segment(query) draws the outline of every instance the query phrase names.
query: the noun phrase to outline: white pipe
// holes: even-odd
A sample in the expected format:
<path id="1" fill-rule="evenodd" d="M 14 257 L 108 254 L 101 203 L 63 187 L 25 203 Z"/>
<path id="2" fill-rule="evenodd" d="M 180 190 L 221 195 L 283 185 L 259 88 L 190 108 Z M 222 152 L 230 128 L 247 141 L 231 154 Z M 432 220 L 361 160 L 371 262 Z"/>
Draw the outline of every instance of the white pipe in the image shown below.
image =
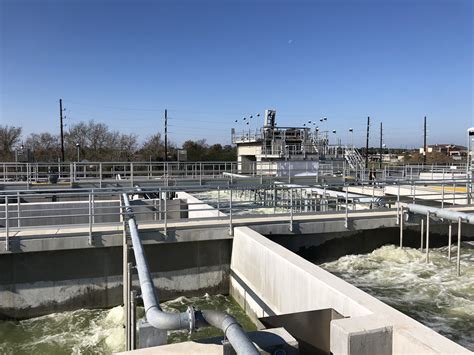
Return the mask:
<path id="1" fill-rule="evenodd" d="M 460 217 L 464 223 L 474 224 L 474 214 L 469 214 L 462 212 L 455 211 L 449 210 L 433 207 L 423 205 L 415 204 L 408 204 L 407 207 L 408 211 L 413 213 L 425 215 L 428 213 L 438 218 L 444 219 L 452 221 L 457 222 Z"/>

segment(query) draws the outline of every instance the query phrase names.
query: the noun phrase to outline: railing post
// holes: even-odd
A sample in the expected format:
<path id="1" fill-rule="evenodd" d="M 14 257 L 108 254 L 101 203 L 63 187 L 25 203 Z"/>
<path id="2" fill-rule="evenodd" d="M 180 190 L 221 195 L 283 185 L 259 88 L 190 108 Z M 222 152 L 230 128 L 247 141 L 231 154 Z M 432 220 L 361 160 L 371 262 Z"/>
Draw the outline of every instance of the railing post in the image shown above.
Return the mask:
<path id="1" fill-rule="evenodd" d="M 445 190 L 445 186 L 443 182 L 442 184 L 442 195 L 441 208 L 444 208 L 444 200 Z"/>
<path id="2" fill-rule="evenodd" d="M 29 190 L 31 177 L 30 174 L 31 176 L 31 168 L 29 163 L 28 162 L 26 166 L 27 172 L 26 185 L 26 189 Z"/>
<path id="3" fill-rule="evenodd" d="M 448 259 L 450 262 L 451 258 L 451 253 L 452 235 L 452 223 L 450 222 L 448 226 Z"/>
<path id="4" fill-rule="evenodd" d="M 414 181 L 412 181 L 413 187 L 413 204 L 417 203 L 416 202 L 416 185 Z"/>
<path id="5" fill-rule="evenodd" d="M 293 232 L 293 190 L 290 186 L 289 190 L 290 198 L 290 215 L 289 228 L 290 232 Z"/>
<path id="6" fill-rule="evenodd" d="M 466 204 L 471 204 L 469 192 L 469 184 L 466 180 Z"/>
<path id="7" fill-rule="evenodd" d="M 199 183 L 201 187 L 202 185 L 202 177 L 203 173 L 202 162 L 200 162 L 200 174 Z"/>
<path id="8" fill-rule="evenodd" d="M 135 350 L 136 348 L 136 304 L 137 292 L 133 289 L 130 293 L 130 350 Z"/>
<path id="9" fill-rule="evenodd" d="M 273 198 L 273 214 L 276 214 L 277 202 L 277 187 L 278 186 L 274 185 Z"/>
<path id="10" fill-rule="evenodd" d="M 131 187 L 135 186 L 134 185 L 134 164 L 132 161 L 130 164 L 130 173 Z"/>
<path id="11" fill-rule="evenodd" d="M 400 224 L 400 180 L 398 180 L 398 184 L 397 199 L 397 219 L 396 223 L 399 224 Z"/>
<path id="12" fill-rule="evenodd" d="M 161 222 L 162 219 L 162 200 L 163 200 L 162 196 L 162 192 L 161 188 L 157 191 L 159 191 L 159 210 L 158 217 Z"/>
<path id="13" fill-rule="evenodd" d="M 454 180 L 453 182 L 453 203 L 452 201 L 453 206 L 455 205 L 456 197 L 456 184 Z"/>
<path id="14" fill-rule="evenodd" d="M 421 253 L 423 251 L 424 239 L 424 220 L 422 216 L 421 220 L 420 229 L 420 249 Z"/>
<path id="15" fill-rule="evenodd" d="M 127 226 L 125 212 L 126 211 L 124 202 L 120 194 L 121 211 L 121 215 L 123 231 L 122 239 L 123 247 L 123 296 L 124 318 L 124 323 L 126 343 L 126 350 L 130 349 L 129 348 L 129 321 L 128 317 L 129 313 L 128 311 L 129 301 L 128 299 L 130 290 L 130 286 L 128 282 L 128 251 L 127 230 Z"/>
<path id="16" fill-rule="evenodd" d="M 99 163 L 99 187 L 102 188 L 103 172 L 103 168 L 102 163 Z"/>
<path id="17" fill-rule="evenodd" d="M 8 196 L 5 196 L 5 205 L 4 209 L 5 213 L 5 250 L 8 251 L 10 250 L 9 245 L 9 215 L 8 200 Z"/>
<path id="18" fill-rule="evenodd" d="M 232 210 L 232 206 L 233 192 L 231 187 L 230 189 L 230 193 L 229 210 L 229 235 L 232 236 L 233 236 L 233 219 L 232 221 L 233 215 Z"/>
<path id="19" fill-rule="evenodd" d="M 21 226 L 21 220 L 20 222 L 21 216 L 21 203 L 20 194 L 21 193 L 17 192 L 17 227 L 20 228 Z"/>
<path id="20" fill-rule="evenodd" d="M 88 207 L 89 211 L 89 237 L 88 241 L 89 245 L 92 245 L 92 228 L 93 230 L 92 223 L 92 195 L 93 194 L 89 193 Z"/>
<path id="21" fill-rule="evenodd" d="M 92 189 L 91 198 L 91 204 L 92 224 L 94 224 L 96 223 L 95 218 L 95 196 L 94 189 Z"/>
<path id="22" fill-rule="evenodd" d="M 69 182 L 71 187 L 73 186 L 74 178 L 73 171 L 74 167 L 72 163 L 70 163 L 69 170 Z M 38 172 L 38 168 L 37 166 L 37 170 Z"/>
<path id="23" fill-rule="evenodd" d="M 400 210 L 400 218 L 399 216 L 400 224 L 400 248 L 403 248 L 403 212 L 404 214 L 403 206 Z"/>
<path id="24" fill-rule="evenodd" d="M 165 238 L 169 237 L 168 236 L 167 231 L 167 207 L 168 191 L 165 192 L 164 203 L 164 230 Z"/>
<path id="25" fill-rule="evenodd" d="M 127 347 L 127 351 L 133 350 L 131 348 L 131 314 L 130 299 L 131 293 L 132 277 L 132 273 L 133 265 L 130 261 L 127 264 L 127 286 L 128 288 L 127 293 L 128 291 L 127 300 L 127 317 L 126 321 L 127 325 L 127 332 L 126 343 Z"/>
<path id="26" fill-rule="evenodd" d="M 429 245 L 430 227 L 430 212 L 427 213 L 426 230 L 426 263 L 429 263 Z"/>
<path id="27" fill-rule="evenodd" d="M 329 208 L 327 199 L 326 188 L 326 184 L 324 187 L 323 199 L 324 203 L 324 211 L 328 211 Z"/>
<path id="28" fill-rule="evenodd" d="M 220 186 L 218 186 L 217 189 L 217 202 L 218 218 L 220 215 Z"/>
<path id="29" fill-rule="evenodd" d="M 460 276 L 460 259 L 461 241 L 461 225 L 462 221 L 460 217 L 458 219 L 458 231 L 457 250 L 457 265 L 456 263 L 457 276 Z"/>
<path id="30" fill-rule="evenodd" d="M 348 185 L 346 185 L 345 198 L 345 228 L 348 229 Z"/>
<path id="31" fill-rule="evenodd" d="M 373 186 L 372 184 L 372 199 L 370 207 L 371 205 L 371 209 L 373 209 L 373 207 L 375 199 L 375 181 Z"/>

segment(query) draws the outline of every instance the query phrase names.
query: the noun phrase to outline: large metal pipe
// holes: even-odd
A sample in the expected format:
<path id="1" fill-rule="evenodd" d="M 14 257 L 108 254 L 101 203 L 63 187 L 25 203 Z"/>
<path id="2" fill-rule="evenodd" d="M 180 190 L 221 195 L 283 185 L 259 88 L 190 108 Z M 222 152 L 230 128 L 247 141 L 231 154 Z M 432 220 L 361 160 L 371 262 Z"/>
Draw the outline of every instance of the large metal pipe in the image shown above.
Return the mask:
<path id="1" fill-rule="evenodd" d="M 223 312 L 211 310 L 204 310 L 196 312 L 201 314 L 206 323 L 222 330 L 225 336 L 238 354 L 259 354 L 257 349 L 247 336 L 240 325 L 235 319 L 235 318 Z"/>
<path id="2" fill-rule="evenodd" d="M 127 194 L 123 193 L 123 198 L 126 209 L 126 215 L 128 222 L 139 279 L 145 311 L 146 320 L 154 327 L 163 330 L 175 330 L 184 329 L 193 330 L 198 327 L 210 325 L 220 328 L 238 354 L 250 354 L 255 355 L 259 353 L 244 331 L 234 318 L 225 313 L 217 311 L 195 311 L 193 307 L 189 306 L 186 312 L 176 313 L 163 312 L 159 305 L 159 300 L 155 292 L 155 288 L 149 270 L 142 243 L 139 236 L 137 227 Z"/>
<path id="3" fill-rule="evenodd" d="M 407 208 L 409 212 L 419 214 L 426 215 L 429 213 L 433 216 L 444 219 L 452 221 L 457 222 L 459 218 L 465 223 L 474 224 L 474 214 L 469 214 L 462 212 L 455 211 L 438 208 L 416 204 L 408 204 Z"/>

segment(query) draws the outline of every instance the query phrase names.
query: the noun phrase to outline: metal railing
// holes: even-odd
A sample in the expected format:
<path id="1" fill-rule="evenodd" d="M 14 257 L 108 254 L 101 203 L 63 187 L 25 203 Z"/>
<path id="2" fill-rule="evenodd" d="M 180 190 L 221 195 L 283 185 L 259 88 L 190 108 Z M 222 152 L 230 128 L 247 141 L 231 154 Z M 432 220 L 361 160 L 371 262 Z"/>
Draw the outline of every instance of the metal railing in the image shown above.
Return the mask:
<path id="1" fill-rule="evenodd" d="M 463 179 L 471 175 L 465 165 L 418 165 L 386 166 L 380 169 L 372 169 L 360 168 L 360 164 L 350 164 L 342 160 L 338 162 L 324 162 L 301 161 L 309 164 L 289 162 L 274 162 L 270 161 L 256 162 L 94 162 L 56 163 L 0 163 L 0 185 L 13 184 L 27 189 L 33 186 L 39 186 L 43 184 L 53 184 L 74 186 L 81 183 L 95 183 L 98 188 L 115 183 L 120 179 L 122 183 L 127 183 L 132 188 L 136 183 L 164 181 L 166 185 L 175 180 L 179 180 L 202 183 L 204 179 L 210 180 L 225 179 L 232 181 L 242 179 L 237 174 L 247 177 L 262 177 L 277 179 L 283 176 L 294 178 L 311 175 L 315 177 L 315 182 L 320 180 L 326 176 L 337 176 L 364 182 L 369 181 L 372 175 L 381 181 L 394 180 L 405 180 L 428 179 L 434 180 L 457 179 Z"/>
<path id="2" fill-rule="evenodd" d="M 6 242 L 6 250 L 9 246 L 8 239 L 28 229 L 40 227 L 45 228 L 49 226 L 76 227 L 88 227 L 89 243 L 93 244 L 94 227 L 121 224 L 123 219 L 120 195 L 125 192 L 134 196 L 133 203 L 136 218 L 142 223 L 159 223 L 164 229 L 166 235 L 169 222 L 184 221 L 197 217 L 203 220 L 228 221 L 229 233 L 232 234 L 234 222 L 240 218 L 253 217 L 280 216 L 287 219 L 290 232 L 293 228 L 294 219 L 300 216 L 331 212 L 340 213 L 347 226 L 350 215 L 353 211 L 396 208 L 398 212 L 402 203 L 415 203 L 420 201 L 442 208 L 449 205 L 463 205 L 471 202 L 470 180 L 451 180 L 433 181 L 415 180 L 409 181 L 346 182 L 327 184 L 299 185 L 282 182 L 266 185 L 236 186 L 231 185 L 143 188 L 107 188 L 91 190 L 83 189 L 63 189 L 56 191 L 32 190 L 5 191 L 0 194 L 0 222 Z M 181 191 L 185 191 L 198 199 L 189 198 Z"/>

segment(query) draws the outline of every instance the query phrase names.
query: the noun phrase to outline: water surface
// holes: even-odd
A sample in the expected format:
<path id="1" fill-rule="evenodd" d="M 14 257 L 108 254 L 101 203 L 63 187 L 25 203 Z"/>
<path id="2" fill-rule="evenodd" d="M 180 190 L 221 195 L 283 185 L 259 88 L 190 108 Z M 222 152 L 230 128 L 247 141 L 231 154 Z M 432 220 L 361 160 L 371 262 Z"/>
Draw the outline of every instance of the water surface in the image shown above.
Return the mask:
<path id="1" fill-rule="evenodd" d="M 94 310 L 84 309 L 68 312 L 55 313 L 45 316 L 19 321 L 0 321 L 0 354 L 109 354 L 124 350 L 125 339 L 123 327 L 123 308 L 119 306 L 111 309 L 98 309 Z M 246 330 L 256 330 L 255 326 L 236 302 L 231 297 L 220 295 L 212 296 L 206 295 L 199 297 L 190 298 L 182 297 L 161 304 L 163 309 L 170 312 L 184 311 L 189 304 L 201 309 L 212 309 L 225 311 L 234 316 Z M 168 342 L 172 343 L 223 335 L 221 331 L 215 328 L 207 327 L 194 332 L 191 337 L 187 331 L 173 331 L 169 333 Z M 138 315 L 143 317 L 143 309 L 139 307 Z"/>
<path id="2" fill-rule="evenodd" d="M 457 276 L 455 263 L 457 248 L 453 245 L 452 252 L 452 261 L 447 260 L 447 247 L 430 249 L 430 264 L 425 263 L 425 254 L 416 249 L 410 248 L 401 249 L 392 245 L 382 247 L 368 254 L 344 256 L 335 261 L 322 264 L 320 266 L 411 317 L 417 320 L 443 335 L 469 349 L 474 351 L 474 242 L 464 242 L 461 246 L 461 277 Z"/>

